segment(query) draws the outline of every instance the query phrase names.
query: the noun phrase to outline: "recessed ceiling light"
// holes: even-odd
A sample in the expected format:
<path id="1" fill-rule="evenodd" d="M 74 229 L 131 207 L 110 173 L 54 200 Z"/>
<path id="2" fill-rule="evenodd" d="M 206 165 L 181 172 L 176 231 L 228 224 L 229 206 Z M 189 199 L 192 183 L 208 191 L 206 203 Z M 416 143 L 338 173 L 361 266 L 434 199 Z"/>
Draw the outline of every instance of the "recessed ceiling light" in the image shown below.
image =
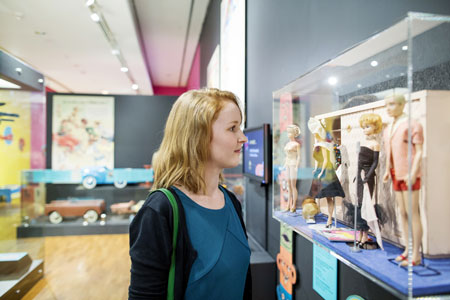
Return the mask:
<path id="1" fill-rule="evenodd" d="M 360 88 L 362 87 L 362 84 L 357 84 L 357 87 Z"/>
<path id="2" fill-rule="evenodd" d="M 101 91 L 101 94 L 106 95 L 110 93 L 106 90 L 102 90 L 104 91 Z"/>
<path id="3" fill-rule="evenodd" d="M 132 84 L 132 89 L 134 90 L 138 90 L 139 86 L 136 84 Z"/>
<path id="4" fill-rule="evenodd" d="M 328 83 L 333 86 L 337 84 L 337 80 L 338 81 L 336 77 L 332 76 L 328 78 Z"/>
<path id="5" fill-rule="evenodd" d="M 96 13 L 92 13 L 90 16 L 93 21 L 95 22 L 99 22 L 100 20 L 100 16 Z"/>
<path id="6" fill-rule="evenodd" d="M 15 13 L 14 11 L 14 17 L 15 15 L 16 19 L 20 21 L 24 16 L 25 15 L 21 12 L 16 11 Z"/>
<path id="7" fill-rule="evenodd" d="M 38 81 L 39 83 L 43 83 L 45 81 L 41 78 L 39 78 Z"/>
<path id="8" fill-rule="evenodd" d="M 405 46 L 402 46 L 402 50 L 404 51 L 408 50 L 408 46 L 407 45 L 403 45 Z"/>
<path id="9" fill-rule="evenodd" d="M 374 67 L 378 66 L 378 62 L 376 60 L 372 60 L 374 61 L 371 61 L 370 65 L 373 67 Z"/>
<path id="10" fill-rule="evenodd" d="M 111 52 L 113 55 L 119 55 L 120 53 L 121 52 L 117 49 L 112 49 Z"/>
<path id="11" fill-rule="evenodd" d="M 386 78 L 390 78 L 390 75 L 388 74 L 385 75 Z"/>
<path id="12" fill-rule="evenodd" d="M 126 67 L 122 67 L 119 69 L 123 72 L 128 72 L 128 68 Z"/>
<path id="13" fill-rule="evenodd" d="M 88 0 L 85 2 L 85 6 L 89 7 L 92 6 L 95 2 L 95 0 Z"/>

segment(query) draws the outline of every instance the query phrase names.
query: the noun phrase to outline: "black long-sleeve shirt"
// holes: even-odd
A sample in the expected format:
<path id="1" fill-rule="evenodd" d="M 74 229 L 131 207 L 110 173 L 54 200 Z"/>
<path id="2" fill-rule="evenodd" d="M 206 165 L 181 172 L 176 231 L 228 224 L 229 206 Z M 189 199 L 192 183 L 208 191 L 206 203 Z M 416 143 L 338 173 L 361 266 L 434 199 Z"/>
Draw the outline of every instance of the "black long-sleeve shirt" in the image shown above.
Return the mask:
<path id="1" fill-rule="evenodd" d="M 166 299 L 169 270 L 171 261 L 172 245 L 173 219 L 172 208 L 166 196 L 161 192 L 154 192 L 148 196 L 144 204 L 130 224 L 130 241 L 131 275 L 129 290 L 129 299 Z M 174 295 L 176 299 L 183 299 L 192 265 L 197 256 L 197 252 L 193 248 L 188 235 L 184 210 L 180 200 L 174 191 L 170 190 L 178 203 L 179 217 L 179 230 L 176 247 L 175 280 Z M 233 193 L 226 190 L 239 217 L 244 233 L 246 231 L 242 216 L 242 206 Z M 249 265 L 243 299 L 251 299 L 251 274 Z"/>

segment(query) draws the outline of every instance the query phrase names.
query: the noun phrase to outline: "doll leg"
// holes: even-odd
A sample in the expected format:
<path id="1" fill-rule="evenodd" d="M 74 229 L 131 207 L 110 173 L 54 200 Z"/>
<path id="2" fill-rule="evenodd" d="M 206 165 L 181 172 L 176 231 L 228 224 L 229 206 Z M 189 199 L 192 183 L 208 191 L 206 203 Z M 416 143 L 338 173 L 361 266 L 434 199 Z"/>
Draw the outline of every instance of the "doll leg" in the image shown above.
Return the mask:
<path id="1" fill-rule="evenodd" d="M 296 186 L 297 180 L 297 168 L 293 167 L 289 167 L 288 171 L 289 171 L 288 175 L 289 195 L 289 200 L 288 207 L 291 212 L 295 212 L 296 210 L 296 206 L 298 195 Z"/>
<path id="2" fill-rule="evenodd" d="M 405 201 L 403 192 L 399 191 L 395 191 L 395 198 L 399 209 L 401 220 L 402 237 L 405 247 L 404 251 L 401 255 L 396 258 L 396 261 L 401 261 L 408 257 L 408 221 L 407 206 L 405 205 L 407 201 L 407 198 Z"/>
<path id="3" fill-rule="evenodd" d="M 423 234 L 419 208 L 419 190 L 415 190 L 417 191 L 412 191 L 412 229 L 413 237 L 412 235 L 413 240 L 412 259 L 413 263 L 417 264 L 421 264 L 421 254 L 420 250 L 422 239 L 422 234 Z M 408 191 L 403 191 L 404 206 L 408 209 Z M 405 266 L 407 263 L 405 260 Z M 408 236 L 405 237 L 408 239 Z"/>
<path id="4" fill-rule="evenodd" d="M 334 210 L 334 202 L 332 197 L 326 197 L 327 201 L 328 215 L 327 226 L 331 226 L 332 222 L 332 217 Z"/>

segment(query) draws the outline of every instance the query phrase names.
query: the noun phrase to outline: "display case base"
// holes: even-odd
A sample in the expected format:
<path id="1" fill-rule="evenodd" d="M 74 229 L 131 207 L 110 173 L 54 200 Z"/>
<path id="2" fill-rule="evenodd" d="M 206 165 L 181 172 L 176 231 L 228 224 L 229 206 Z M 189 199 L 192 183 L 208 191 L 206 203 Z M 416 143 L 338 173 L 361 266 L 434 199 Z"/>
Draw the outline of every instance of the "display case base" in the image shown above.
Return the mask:
<path id="1" fill-rule="evenodd" d="M 0 300 L 8 299 L 9 300 L 21 299 L 34 285 L 38 281 L 43 277 L 44 271 L 44 264 L 43 260 L 33 260 L 27 272 L 17 279 L 7 280 L 0 280 Z"/>
<path id="2" fill-rule="evenodd" d="M 301 209 L 294 213 L 275 211 L 273 215 L 276 219 L 290 227 L 295 231 L 313 242 L 326 247 L 331 254 L 360 273 L 370 278 L 375 282 L 392 292 L 396 296 L 403 297 L 408 294 L 408 274 L 407 269 L 392 263 L 389 259 L 395 258 L 404 250 L 388 242 L 383 242 L 384 249 L 368 250 L 363 249 L 361 252 L 356 253 L 351 251 L 351 247 L 345 242 L 331 241 L 317 230 L 322 224 L 324 229 L 327 218 L 323 213 L 316 216 L 316 220 L 317 224 L 311 225 L 306 223 L 301 214 Z M 414 267 L 415 271 L 413 275 L 413 297 L 435 295 L 450 294 L 450 259 L 423 259 L 424 266 L 420 266 Z M 338 229 L 350 228 L 338 222 Z"/>
<path id="3" fill-rule="evenodd" d="M 17 237 L 20 238 L 32 237 L 53 236 L 80 235 L 116 234 L 121 234 L 129 232 L 130 217 L 122 216 L 108 216 L 104 224 L 100 221 L 96 221 L 95 223 L 85 223 L 83 219 L 79 218 L 71 220 L 65 220 L 59 224 L 52 224 L 44 217 L 38 219 L 29 224 L 23 224 L 17 228 Z"/>
<path id="4" fill-rule="evenodd" d="M 251 256 L 250 261 L 252 277 L 252 289 L 253 299 L 265 300 L 266 299 L 274 299 L 275 295 L 276 283 L 276 276 L 277 272 L 275 260 L 266 252 L 262 246 L 258 244 L 254 238 L 248 233 L 248 240 L 249 246 L 251 250 Z"/>

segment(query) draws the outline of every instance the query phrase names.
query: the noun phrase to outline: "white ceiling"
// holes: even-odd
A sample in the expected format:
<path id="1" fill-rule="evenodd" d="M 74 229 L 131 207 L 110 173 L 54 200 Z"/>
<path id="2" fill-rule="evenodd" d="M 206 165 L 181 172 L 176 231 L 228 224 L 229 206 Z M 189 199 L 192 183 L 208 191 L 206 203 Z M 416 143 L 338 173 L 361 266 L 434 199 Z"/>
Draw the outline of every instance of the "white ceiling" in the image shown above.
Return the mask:
<path id="1" fill-rule="evenodd" d="M 185 87 L 187 81 L 209 2 L 208 0 L 96 0 L 96 3 L 113 34 L 129 69 L 128 75 L 120 71 L 121 64 L 116 56 L 111 53 L 111 48 L 98 23 L 93 22 L 90 17 L 91 12 L 85 5 L 86 0 L 0 0 L 0 48 L 20 59 L 45 75 L 47 86 L 59 92 L 90 93 L 96 94 L 105 91 L 111 94 L 153 94 L 153 86 Z M 131 87 L 132 82 L 129 75 L 138 83 L 139 91 L 134 91 Z"/>

